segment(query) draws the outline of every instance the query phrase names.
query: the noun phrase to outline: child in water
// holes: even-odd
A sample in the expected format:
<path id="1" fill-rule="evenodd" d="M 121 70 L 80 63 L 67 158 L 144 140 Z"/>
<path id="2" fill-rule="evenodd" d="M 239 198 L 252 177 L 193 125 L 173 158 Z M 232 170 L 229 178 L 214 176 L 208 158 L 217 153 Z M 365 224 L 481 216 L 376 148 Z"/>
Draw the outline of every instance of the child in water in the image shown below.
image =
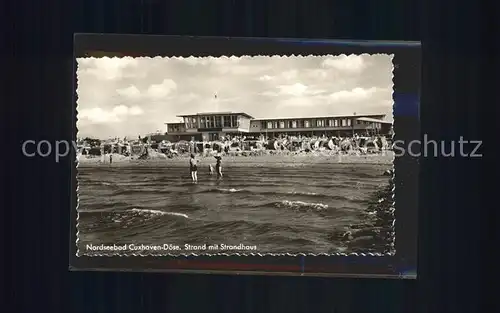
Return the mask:
<path id="1" fill-rule="evenodd" d="M 193 183 L 197 183 L 197 166 L 198 160 L 196 159 L 194 154 L 191 154 L 190 163 L 189 162 L 190 168 L 190 172 L 192 180 Z"/>
<path id="2" fill-rule="evenodd" d="M 217 176 L 218 177 L 216 178 L 221 179 L 223 175 L 222 174 L 221 157 L 220 155 L 216 156 L 215 155 L 216 161 L 215 169 Z"/>

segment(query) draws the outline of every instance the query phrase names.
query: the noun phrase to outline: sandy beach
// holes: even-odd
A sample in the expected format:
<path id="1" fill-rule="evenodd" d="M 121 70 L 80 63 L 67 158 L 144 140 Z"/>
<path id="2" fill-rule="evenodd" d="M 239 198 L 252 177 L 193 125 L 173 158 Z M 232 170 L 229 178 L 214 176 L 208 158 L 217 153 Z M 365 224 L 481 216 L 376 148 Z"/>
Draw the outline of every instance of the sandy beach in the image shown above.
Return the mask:
<path id="1" fill-rule="evenodd" d="M 255 156 L 223 156 L 223 165 L 237 164 L 239 166 L 256 166 L 270 164 L 288 166 L 303 164 L 319 164 L 332 163 L 355 164 L 392 164 L 395 154 L 391 151 L 384 151 L 384 153 L 359 155 L 360 154 L 330 154 L 314 153 L 292 154 L 271 154 Z M 167 159 L 165 155 L 152 153 L 147 159 L 141 159 L 126 157 L 115 153 L 112 158 L 112 166 L 155 165 L 159 165 L 164 164 L 170 166 L 186 166 L 189 156 L 178 156 Z M 78 159 L 79 166 L 109 166 L 109 155 L 102 157 L 92 157 L 80 156 Z M 215 158 L 212 156 L 197 156 L 201 166 L 215 163 Z"/>

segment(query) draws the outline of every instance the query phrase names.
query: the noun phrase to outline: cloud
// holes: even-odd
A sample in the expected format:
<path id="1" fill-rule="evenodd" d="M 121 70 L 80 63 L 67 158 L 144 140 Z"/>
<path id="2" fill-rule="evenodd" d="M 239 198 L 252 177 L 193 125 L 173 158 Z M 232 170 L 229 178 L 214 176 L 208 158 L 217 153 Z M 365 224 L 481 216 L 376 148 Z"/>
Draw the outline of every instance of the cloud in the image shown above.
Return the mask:
<path id="1" fill-rule="evenodd" d="M 78 58 L 77 61 L 78 67 L 78 71 L 83 74 L 88 74 L 93 76 L 98 79 L 105 80 L 115 80 L 127 76 L 127 70 L 136 68 L 138 64 L 137 59 L 131 57 L 115 58 L 104 57 L 102 58 Z M 136 73 L 131 75 L 136 75 Z"/>
<path id="2" fill-rule="evenodd" d="M 322 62 L 322 67 L 327 68 L 332 68 L 341 71 L 353 73 L 358 73 L 362 71 L 366 67 L 366 63 L 363 56 L 351 54 L 352 55 L 344 55 L 336 57 L 329 57 Z"/>
<path id="3" fill-rule="evenodd" d="M 173 58 L 183 63 L 187 64 L 191 66 L 205 65 L 224 66 L 228 66 L 235 65 L 240 62 L 241 58 L 233 56 L 229 57 L 224 56 L 222 57 L 195 57 L 192 56 L 188 57 L 181 57 Z"/>
<path id="4" fill-rule="evenodd" d="M 269 90 L 261 93 L 261 95 L 269 97 L 289 96 L 294 97 L 313 95 L 323 94 L 326 90 L 311 88 L 301 83 L 296 83 L 294 84 L 284 85 L 280 85 L 275 88 L 278 90 Z"/>
<path id="5" fill-rule="evenodd" d="M 139 89 L 135 86 L 132 85 L 125 88 L 115 90 L 119 96 L 131 98 L 137 98 L 141 96 L 141 93 Z"/>
<path id="6" fill-rule="evenodd" d="M 371 97 L 378 89 L 373 87 L 368 89 L 359 88 L 359 87 L 348 91 L 344 90 L 337 92 L 331 93 L 328 97 L 329 103 L 341 102 L 345 102 L 365 100 Z"/>
<path id="7" fill-rule="evenodd" d="M 120 122 L 130 116 L 135 116 L 143 114 L 143 110 L 139 107 L 136 106 L 132 107 L 128 107 L 123 105 L 119 105 L 108 111 L 98 107 L 87 109 L 79 110 L 78 119 L 94 123 L 115 123 Z"/>
<path id="8" fill-rule="evenodd" d="M 270 81 L 274 79 L 274 77 L 267 75 L 262 75 L 264 76 L 260 76 L 258 79 L 258 80 L 266 82 L 264 81 Z"/>
<path id="9" fill-rule="evenodd" d="M 169 94 L 177 89 L 177 85 L 173 80 L 169 79 L 165 79 L 159 84 L 154 84 L 150 86 L 147 90 L 147 95 L 152 98 L 155 99 L 159 99 L 167 97 Z"/>
<path id="10" fill-rule="evenodd" d="M 124 88 L 116 89 L 116 93 L 122 98 L 126 98 L 130 100 L 143 101 L 147 101 L 150 99 L 164 99 L 177 89 L 177 84 L 173 80 L 169 79 L 164 79 L 161 83 L 157 84 L 153 84 L 148 87 L 146 91 L 141 92 L 134 84 Z M 194 97 L 195 95 L 191 93 L 189 96 Z"/>
<path id="11" fill-rule="evenodd" d="M 288 70 L 284 72 L 280 75 L 283 79 L 287 80 L 290 80 L 297 79 L 298 75 L 298 71 L 296 70 Z"/>
<path id="12" fill-rule="evenodd" d="M 326 70 L 322 69 L 314 69 L 306 71 L 306 75 L 314 79 L 324 79 L 328 77 L 328 73 Z"/>
<path id="13" fill-rule="evenodd" d="M 192 93 L 182 94 L 177 97 L 177 101 L 183 103 L 189 102 L 200 99 L 200 96 L 197 94 L 190 92 Z"/>
<path id="14" fill-rule="evenodd" d="M 325 94 L 325 90 L 306 90 L 303 85 L 301 86 L 296 86 L 292 89 L 287 90 L 290 97 L 280 101 L 280 106 L 313 107 L 320 109 L 326 105 L 335 105 L 358 104 L 361 102 L 371 99 L 375 93 L 381 91 L 376 88 L 370 88 L 366 89 L 360 88 L 355 88 L 351 90 L 344 90 L 328 94 Z"/>
<path id="15" fill-rule="evenodd" d="M 278 92 L 281 94 L 295 96 L 299 96 L 304 94 L 308 89 L 308 87 L 300 83 L 294 83 L 296 84 L 288 85 L 283 85 L 278 87 L 280 91 Z"/>
<path id="16" fill-rule="evenodd" d="M 202 65 L 206 64 L 208 61 L 208 59 L 204 58 L 196 57 L 190 56 L 192 57 L 178 57 L 174 58 L 174 59 L 187 64 L 191 66 Z"/>
<path id="17" fill-rule="evenodd" d="M 261 76 L 256 79 L 263 82 L 277 81 L 281 81 L 282 82 L 294 80 L 298 78 L 299 74 L 297 70 L 287 70 L 285 71 L 280 73 L 274 76 L 266 75 Z"/>

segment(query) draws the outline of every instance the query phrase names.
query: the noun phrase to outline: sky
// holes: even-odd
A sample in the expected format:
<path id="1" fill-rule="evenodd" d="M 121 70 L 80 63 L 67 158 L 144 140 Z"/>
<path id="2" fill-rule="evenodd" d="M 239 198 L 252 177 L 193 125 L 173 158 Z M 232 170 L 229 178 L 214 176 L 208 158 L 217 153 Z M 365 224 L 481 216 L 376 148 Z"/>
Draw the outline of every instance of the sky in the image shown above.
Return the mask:
<path id="1" fill-rule="evenodd" d="M 220 111 L 245 112 L 256 118 L 302 117 L 361 114 L 387 114 L 387 120 L 392 121 L 392 94 L 393 90 L 392 75 L 392 55 L 374 54 L 332 56 L 246 57 L 130 58 L 77 58 L 78 137 L 108 138 L 113 137 L 135 137 L 165 129 L 165 122 L 181 122 L 177 115 Z"/>

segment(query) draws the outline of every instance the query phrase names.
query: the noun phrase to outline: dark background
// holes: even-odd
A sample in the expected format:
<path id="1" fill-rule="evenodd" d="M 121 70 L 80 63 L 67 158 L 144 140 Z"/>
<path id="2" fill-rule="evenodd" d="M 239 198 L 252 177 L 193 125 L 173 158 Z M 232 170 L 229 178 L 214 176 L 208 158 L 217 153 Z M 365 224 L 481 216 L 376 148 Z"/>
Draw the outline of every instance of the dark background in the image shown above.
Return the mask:
<path id="1" fill-rule="evenodd" d="M 392 54 L 394 67 L 393 71 L 394 125 L 395 136 L 392 140 L 409 143 L 420 138 L 419 108 L 418 104 L 421 87 L 421 45 L 411 41 L 406 44 L 342 44 L 313 44 L 311 39 L 294 42 L 261 38 L 251 40 L 234 37 L 230 40 L 225 37 L 208 37 L 176 36 L 79 34 L 75 36 L 74 51 L 76 57 L 89 56 L 115 56 L 119 54 L 133 56 L 153 57 L 194 56 L 286 55 L 369 54 Z M 166 270 L 197 269 L 223 274 L 222 270 L 235 273 L 242 271 L 248 273 L 269 270 L 272 274 L 281 272 L 300 273 L 309 276 L 331 276 L 327 273 L 336 273 L 338 277 L 356 277 L 362 274 L 368 276 L 382 278 L 407 275 L 409 271 L 416 272 L 417 257 L 418 203 L 419 165 L 417 159 L 407 155 L 394 159 L 396 194 L 396 220 L 395 231 L 397 235 L 395 246 L 397 252 L 395 256 L 372 257 L 368 256 L 304 256 L 292 257 L 248 256 L 244 257 L 210 256 L 192 258 L 164 257 L 160 258 L 154 257 L 127 258 L 119 257 L 76 257 L 76 210 L 71 210 L 70 266 L 74 269 L 137 269 Z M 72 186 L 76 186 L 76 164 L 70 166 L 69 161 L 76 159 L 73 153 L 65 159 L 71 170 Z M 77 196 L 75 188 L 71 194 L 71 207 L 77 207 Z M 76 139 L 76 128 L 74 128 L 71 139 Z M 72 103 L 75 109 L 72 114 L 76 115 L 77 103 Z M 76 71 L 74 77 L 76 86 Z"/>
<path id="2" fill-rule="evenodd" d="M 426 159 L 421 162 L 420 238 L 419 281 L 330 279 L 326 278 L 217 276 L 166 274 L 68 272 L 69 209 L 67 200 L 71 189 L 69 169 L 51 159 L 23 158 L 19 147 L 22 140 L 69 140 L 71 130 L 72 64 L 72 39 L 75 32 L 174 34 L 187 35 L 239 36 L 393 40 L 422 40 L 424 56 L 421 113 L 422 132 L 428 134 L 429 139 L 457 140 L 460 135 L 470 139 L 480 139 L 479 115 L 491 101 L 483 90 L 495 90 L 498 79 L 485 79 L 486 69 L 496 67 L 497 42 L 487 42 L 486 34 L 494 37 L 495 8 L 478 1 L 465 4 L 441 0 L 407 1 L 330 0 L 234 1 L 97 0 L 16 2 L 12 1 L 2 5 L 0 20 L 3 24 L 1 70 L 6 79 L 2 80 L 1 123 L 3 148 L 0 196 L 3 270 L 0 279 L 4 287 L 0 303 L 11 312 L 349 312 L 464 312 L 495 311 L 494 302 L 486 303 L 488 290 L 480 284 L 492 278 L 485 261 L 490 252 L 479 244 L 492 237 L 492 218 L 486 219 L 486 208 L 480 196 L 483 171 L 479 159 Z"/>

